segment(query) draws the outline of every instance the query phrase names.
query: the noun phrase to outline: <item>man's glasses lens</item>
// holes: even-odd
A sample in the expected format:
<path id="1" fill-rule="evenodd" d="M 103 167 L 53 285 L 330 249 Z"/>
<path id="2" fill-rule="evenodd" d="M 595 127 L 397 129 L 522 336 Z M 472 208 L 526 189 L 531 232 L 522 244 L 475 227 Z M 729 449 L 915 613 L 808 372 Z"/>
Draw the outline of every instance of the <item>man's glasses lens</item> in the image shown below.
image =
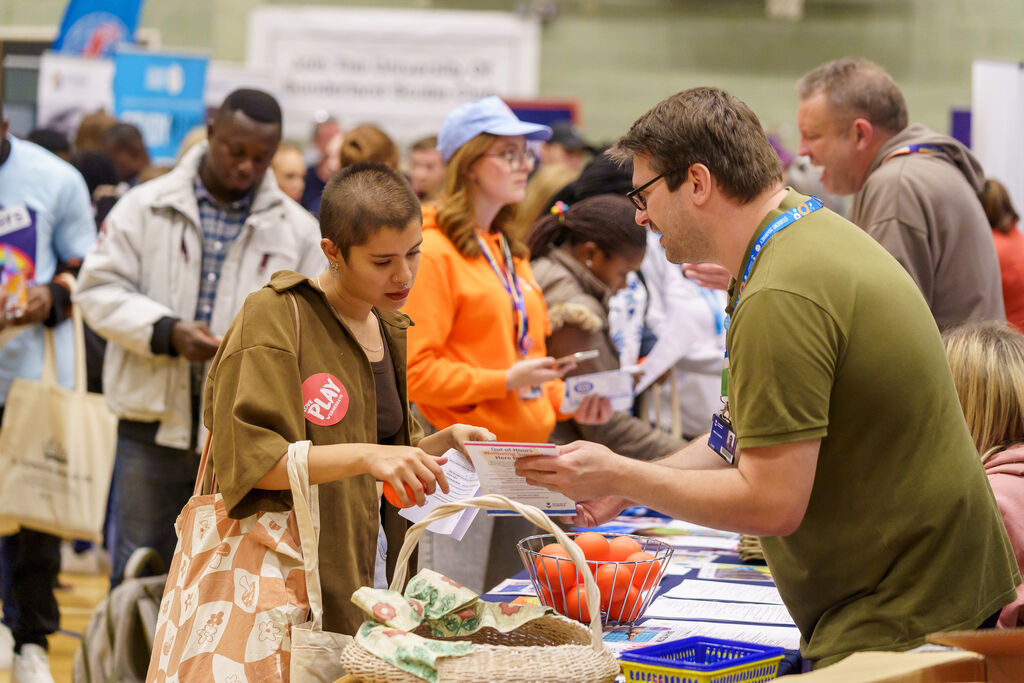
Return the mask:
<path id="1" fill-rule="evenodd" d="M 645 190 L 661 179 L 671 174 L 677 173 L 680 169 L 676 169 L 658 175 L 642 185 L 626 193 L 626 197 L 630 199 L 636 208 L 642 211 L 647 211 L 647 199 L 641 193 Z"/>
<path id="2" fill-rule="evenodd" d="M 639 210 L 646 211 L 647 206 L 646 199 L 641 193 L 646 189 L 668 174 L 661 174 L 640 186 L 630 191 L 626 195 Z"/>

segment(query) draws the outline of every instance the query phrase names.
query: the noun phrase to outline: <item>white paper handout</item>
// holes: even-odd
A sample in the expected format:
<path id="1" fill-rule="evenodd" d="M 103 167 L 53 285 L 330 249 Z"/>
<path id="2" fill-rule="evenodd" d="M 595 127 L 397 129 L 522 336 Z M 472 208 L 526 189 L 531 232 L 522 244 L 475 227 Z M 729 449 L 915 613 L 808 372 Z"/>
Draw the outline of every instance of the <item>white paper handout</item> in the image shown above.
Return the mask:
<path id="1" fill-rule="evenodd" d="M 735 552 L 738 544 L 738 538 L 727 538 L 715 536 L 708 536 L 684 534 L 676 535 L 657 535 L 653 537 L 675 548 L 695 548 L 714 549 L 724 551 Z"/>
<path id="2" fill-rule="evenodd" d="M 435 508 L 442 504 L 468 499 L 479 495 L 480 483 L 471 463 L 464 454 L 454 449 L 449 449 L 446 454 L 448 460 L 442 467 L 449 485 L 449 493 L 444 495 L 438 487 L 433 494 L 426 496 L 425 505 L 400 509 L 399 515 L 414 523 L 421 521 Z M 427 528 L 431 532 L 452 537 L 458 541 L 462 539 L 479 510 L 475 508 L 469 508 L 443 519 L 432 522 Z"/>
<path id="3" fill-rule="evenodd" d="M 622 370 L 611 370 L 580 375 L 564 378 L 565 392 L 560 408 L 562 413 L 572 413 L 578 409 L 583 399 L 592 394 L 607 397 L 611 402 L 613 409 L 627 411 L 632 409 L 634 398 L 633 388 L 634 384 L 634 376 L 630 372 Z"/>
<path id="4" fill-rule="evenodd" d="M 521 595 L 530 596 L 536 596 L 537 593 L 530 579 L 522 579 L 508 578 L 487 592 L 491 595 L 510 596 L 517 596 Z"/>
<path id="5" fill-rule="evenodd" d="M 646 625 L 636 625 L 632 626 L 615 626 L 606 628 L 603 634 L 603 639 L 606 646 L 616 655 L 627 650 L 658 644 L 680 639 L 689 635 L 689 628 L 677 629 L 664 626 L 651 627 Z"/>
<path id="6" fill-rule="evenodd" d="M 665 627 L 674 629 L 676 637 L 703 636 L 728 639 L 781 647 L 791 650 L 798 650 L 800 645 L 800 632 L 795 626 L 774 626 L 717 622 L 675 621 L 652 619 L 644 622 L 643 626 L 654 628 Z"/>
<path id="7" fill-rule="evenodd" d="M 498 494 L 520 503 L 531 505 L 550 515 L 572 515 L 576 513 L 575 502 L 559 493 L 527 484 L 524 478 L 516 474 L 514 468 L 517 458 L 528 456 L 541 456 L 556 457 L 558 453 L 555 444 L 545 444 L 489 441 L 485 442 L 465 442 L 466 450 L 475 468 L 480 485 L 485 494 Z M 488 514 L 497 515 L 519 514 L 512 511 L 498 510 L 488 510 Z"/>
<path id="8" fill-rule="evenodd" d="M 644 614 L 654 618 L 700 620 L 787 625 L 794 625 L 792 618 L 785 606 L 771 604 L 742 602 L 728 602 L 705 600 L 675 599 L 663 596 L 653 601 Z"/>
<path id="9" fill-rule="evenodd" d="M 716 600 L 742 602 L 751 602 L 782 605 L 783 603 L 778 591 L 774 586 L 754 585 L 739 583 L 693 579 L 685 579 L 676 586 L 665 592 L 664 597 L 678 599 Z"/>

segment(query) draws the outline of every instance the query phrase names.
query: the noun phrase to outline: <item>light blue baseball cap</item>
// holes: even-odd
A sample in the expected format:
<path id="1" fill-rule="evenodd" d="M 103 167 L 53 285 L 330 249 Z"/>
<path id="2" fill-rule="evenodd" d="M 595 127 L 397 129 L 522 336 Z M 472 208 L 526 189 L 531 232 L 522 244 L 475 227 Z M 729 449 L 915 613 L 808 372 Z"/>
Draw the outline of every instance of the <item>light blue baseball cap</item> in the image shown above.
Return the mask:
<path id="1" fill-rule="evenodd" d="M 481 133 L 488 133 L 501 136 L 512 136 L 523 135 L 529 140 L 548 140 L 552 134 L 552 129 L 545 125 L 520 121 L 505 102 L 496 96 L 490 96 L 458 106 L 447 117 L 438 135 L 437 148 L 446 163 L 461 146 Z"/>

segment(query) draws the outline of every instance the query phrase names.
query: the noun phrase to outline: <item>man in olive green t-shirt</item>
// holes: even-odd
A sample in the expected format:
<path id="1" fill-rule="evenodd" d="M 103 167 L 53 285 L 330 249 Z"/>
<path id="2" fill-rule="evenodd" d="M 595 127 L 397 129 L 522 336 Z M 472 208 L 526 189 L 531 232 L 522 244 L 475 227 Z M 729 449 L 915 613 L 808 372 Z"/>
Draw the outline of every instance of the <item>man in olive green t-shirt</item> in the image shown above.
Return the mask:
<path id="1" fill-rule="evenodd" d="M 621 160 L 632 160 L 637 221 L 660 233 L 670 262 L 716 262 L 731 272 L 728 401 L 739 450 L 732 466 L 710 448 L 706 436 L 656 464 L 626 459 L 598 445 L 580 441 L 560 448 L 560 457 L 523 459 L 516 469 L 530 481 L 581 500 L 578 522 L 590 527 L 636 502 L 702 525 L 759 535 L 778 590 L 802 635 L 802 655 L 817 666 L 829 664 L 859 649 L 912 649 L 930 632 L 977 628 L 1013 599 L 1020 575 L 997 508 L 963 418 L 936 324 L 913 281 L 892 257 L 855 225 L 782 185 L 780 165 L 753 111 L 723 91 L 702 87 L 673 95 L 639 119 L 611 152 Z"/>

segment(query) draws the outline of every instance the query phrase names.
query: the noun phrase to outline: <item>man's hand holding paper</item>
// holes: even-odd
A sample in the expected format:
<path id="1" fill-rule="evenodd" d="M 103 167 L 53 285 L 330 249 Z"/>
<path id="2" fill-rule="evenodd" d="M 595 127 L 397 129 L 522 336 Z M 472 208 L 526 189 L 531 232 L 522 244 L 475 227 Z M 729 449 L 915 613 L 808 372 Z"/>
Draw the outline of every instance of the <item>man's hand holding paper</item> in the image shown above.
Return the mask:
<path id="1" fill-rule="evenodd" d="M 515 473 L 525 478 L 527 484 L 558 492 L 574 500 L 588 500 L 611 495 L 617 487 L 608 473 L 616 471 L 619 461 L 628 461 L 602 445 L 585 441 L 576 441 L 557 448 L 558 457 L 526 457 L 518 459 L 515 464 Z"/>

